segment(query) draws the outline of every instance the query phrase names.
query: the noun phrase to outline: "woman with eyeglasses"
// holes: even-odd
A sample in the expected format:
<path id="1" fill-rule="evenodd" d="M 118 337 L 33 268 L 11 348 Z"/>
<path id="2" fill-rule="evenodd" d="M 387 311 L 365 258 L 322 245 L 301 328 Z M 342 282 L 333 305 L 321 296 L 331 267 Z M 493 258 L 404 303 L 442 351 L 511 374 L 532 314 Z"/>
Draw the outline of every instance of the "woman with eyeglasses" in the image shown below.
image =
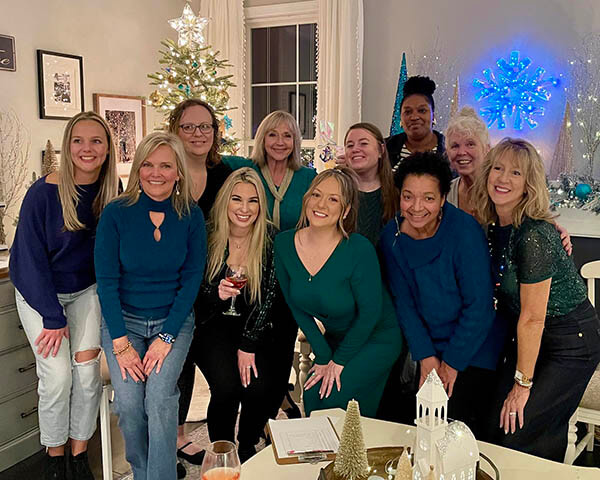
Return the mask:
<path id="1" fill-rule="evenodd" d="M 218 192 L 231 172 L 231 168 L 221 161 L 221 157 L 218 152 L 220 141 L 218 126 L 218 120 L 211 106 L 202 100 L 192 98 L 179 103 L 171 113 L 169 117 L 169 131 L 177 135 L 183 142 L 186 155 L 186 164 L 189 173 L 192 198 L 202 210 L 205 218 L 208 219 L 209 213 L 215 201 Z M 181 393 L 180 397 L 178 423 L 177 455 L 191 463 L 197 465 L 202 463 L 204 452 L 201 447 L 193 443 L 184 431 L 184 426 L 190 405 L 194 386 L 195 368 L 191 355 L 187 357 L 178 384 Z M 185 475 L 182 465 L 178 465 L 178 473 L 180 477 Z M 195 339 L 189 351 L 194 351 L 196 345 Z"/>

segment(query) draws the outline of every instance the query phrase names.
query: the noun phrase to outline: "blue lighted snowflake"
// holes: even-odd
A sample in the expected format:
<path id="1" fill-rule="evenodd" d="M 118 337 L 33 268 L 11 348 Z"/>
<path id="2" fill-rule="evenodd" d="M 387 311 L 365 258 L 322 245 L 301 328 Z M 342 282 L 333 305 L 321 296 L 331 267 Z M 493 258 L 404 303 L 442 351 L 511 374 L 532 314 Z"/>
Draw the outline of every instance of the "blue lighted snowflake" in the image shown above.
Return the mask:
<path id="1" fill-rule="evenodd" d="M 232 120 L 226 113 L 223 118 L 226 131 L 227 129 L 228 131 L 231 127 L 232 129 Z"/>
<path id="2" fill-rule="evenodd" d="M 487 121 L 489 128 L 497 121 L 497 129 L 504 129 L 506 125 L 506 118 L 512 117 L 514 129 L 521 130 L 524 122 L 533 130 L 538 124 L 533 117 L 538 116 L 543 116 L 545 109 L 540 103 L 549 101 L 551 95 L 548 88 L 558 86 L 560 79 L 550 76 L 544 79 L 545 68 L 539 67 L 531 74 L 527 71 L 532 61 L 526 57 L 521 60 L 519 51 L 512 51 L 508 62 L 503 58 L 498 59 L 496 63 L 498 69 L 495 76 L 491 68 L 482 71 L 485 80 L 475 79 L 472 84 L 480 89 L 475 96 L 477 102 L 486 98 L 488 105 L 480 109 L 480 113 Z"/>

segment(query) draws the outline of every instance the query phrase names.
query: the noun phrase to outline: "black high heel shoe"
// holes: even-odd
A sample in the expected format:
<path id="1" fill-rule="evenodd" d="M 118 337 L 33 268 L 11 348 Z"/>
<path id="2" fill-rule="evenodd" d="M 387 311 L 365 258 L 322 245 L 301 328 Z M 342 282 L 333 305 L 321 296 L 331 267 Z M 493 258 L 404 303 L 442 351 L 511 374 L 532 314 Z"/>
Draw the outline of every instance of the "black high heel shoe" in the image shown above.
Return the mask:
<path id="1" fill-rule="evenodd" d="M 194 454 L 186 454 L 183 450 L 194 442 L 189 442 L 184 445 L 181 448 L 177 449 L 177 457 L 181 458 L 185 460 L 194 465 L 201 465 L 203 461 L 205 454 L 205 450 L 203 450 Z"/>

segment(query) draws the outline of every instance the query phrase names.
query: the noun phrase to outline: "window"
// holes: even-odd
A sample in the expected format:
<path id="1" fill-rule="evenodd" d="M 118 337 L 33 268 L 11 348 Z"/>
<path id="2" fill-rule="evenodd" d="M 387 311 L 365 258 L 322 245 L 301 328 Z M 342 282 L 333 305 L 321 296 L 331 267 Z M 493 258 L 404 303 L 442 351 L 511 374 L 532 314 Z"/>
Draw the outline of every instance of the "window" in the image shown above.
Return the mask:
<path id="1" fill-rule="evenodd" d="M 274 110 L 285 110 L 292 114 L 298 122 L 303 138 L 312 140 L 315 136 L 314 119 L 316 112 L 316 23 L 251 29 L 251 95 L 252 121 L 252 138 L 254 138 L 258 126 L 264 117 Z"/>
<path id="2" fill-rule="evenodd" d="M 317 93 L 317 28 L 318 2 L 313 0 L 295 2 L 268 6 L 246 7 L 245 12 L 248 43 L 246 98 L 249 109 L 246 114 L 248 129 L 246 138 L 254 139 L 257 128 L 266 115 L 276 110 L 283 110 L 292 114 L 298 122 L 303 139 L 302 145 L 304 162 L 308 164 L 314 155 Z M 254 140 L 245 143 L 251 148 Z"/>

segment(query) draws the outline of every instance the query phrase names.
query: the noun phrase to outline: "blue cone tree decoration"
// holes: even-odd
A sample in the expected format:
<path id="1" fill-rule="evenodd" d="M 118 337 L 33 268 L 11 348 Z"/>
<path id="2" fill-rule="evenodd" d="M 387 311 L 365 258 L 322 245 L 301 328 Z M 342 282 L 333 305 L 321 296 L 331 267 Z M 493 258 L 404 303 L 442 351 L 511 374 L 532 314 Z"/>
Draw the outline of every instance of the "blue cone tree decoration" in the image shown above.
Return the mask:
<path id="1" fill-rule="evenodd" d="M 398 134 L 403 132 L 403 128 L 401 126 L 401 120 L 400 116 L 401 110 L 401 104 L 403 97 L 403 91 L 404 85 L 408 78 L 406 62 L 406 57 L 405 53 L 403 53 L 397 89 L 395 102 L 392 119 L 390 130 L 390 136 Z"/>

